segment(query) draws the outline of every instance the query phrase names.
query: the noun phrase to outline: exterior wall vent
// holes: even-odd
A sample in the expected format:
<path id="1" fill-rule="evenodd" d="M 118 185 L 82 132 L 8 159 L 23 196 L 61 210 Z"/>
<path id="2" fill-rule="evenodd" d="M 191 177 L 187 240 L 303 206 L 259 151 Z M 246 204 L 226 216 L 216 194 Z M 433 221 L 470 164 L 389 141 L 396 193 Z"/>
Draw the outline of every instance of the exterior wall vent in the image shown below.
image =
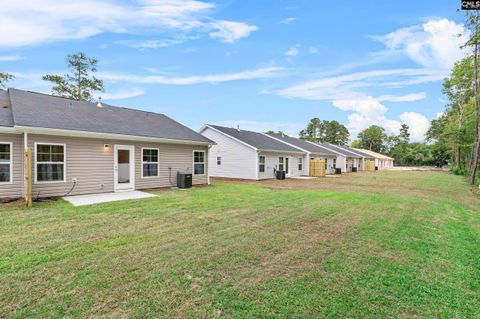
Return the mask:
<path id="1" fill-rule="evenodd" d="M 11 106 L 11 102 L 10 100 L 7 100 L 3 101 L 3 105 L 2 103 L 3 108 L 10 108 Z"/>

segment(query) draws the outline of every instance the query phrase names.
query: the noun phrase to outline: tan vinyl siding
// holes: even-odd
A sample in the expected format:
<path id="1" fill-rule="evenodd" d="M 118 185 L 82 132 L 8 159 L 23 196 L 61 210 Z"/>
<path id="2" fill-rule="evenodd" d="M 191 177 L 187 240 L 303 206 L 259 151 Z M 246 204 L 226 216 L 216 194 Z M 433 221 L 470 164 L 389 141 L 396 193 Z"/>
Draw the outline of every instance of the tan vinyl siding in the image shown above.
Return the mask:
<path id="1" fill-rule="evenodd" d="M 176 186 L 176 176 L 178 171 L 183 172 L 193 173 L 193 151 L 205 151 L 205 175 L 193 175 L 193 185 L 206 184 L 207 182 L 208 165 L 207 160 L 208 156 L 207 147 L 199 146 L 180 145 L 168 144 L 135 144 L 136 164 L 136 189 L 144 189 L 162 187 Z M 154 148 L 159 148 L 159 177 L 153 177 L 141 178 L 141 159 L 141 147 Z M 170 184 L 169 177 L 169 167 L 171 167 L 171 176 L 172 184 Z"/>
<path id="2" fill-rule="evenodd" d="M 193 150 L 203 150 L 207 151 L 207 147 L 176 144 L 165 144 L 143 143 L 128 141 L 111 140 L 84 138 L 37 135 L 30 134 L 28 138 L 29 145 L 32 149 L 35 157 L 35 143 L 58 143 L 66 145 L 66 182 L 34 183 L 33 188 L 33 197 L 61 196 L 67 193 L 73 186 L 72 178 L 77 178 L 77 184 L 70 195 L 110 192 L 114 191 L 114 145 L 135 145 L 135 189 L 142 189 L 164 187 L 170 186 L 168 166 L 172 166 L 172 184 L 176 186 L 176 171 L 184 171 L 193 172 Z M 142 147 L 159 148 L 159 177 L 151 178 L 141 178 L 141 153 Z M 200 176 L 194 176 L 193 182 L 195 185 L 208 183 L 207 174 Z M 109 150 L 105 150 L 104 144 L 110 145 Z M 35 175 L 35 158 L 33 169 Z"/>
<path id="3" fill-rule="evenodd" d="M 8 142 L 12 143 L 12 156 L 13 160 L 12 164 L 13 171 L 12 178 L 13 176 L 12 184 L 0 184 L 0 198 L 18 198 L 22 197 L 23 191 L 23 135 L 17 134 L 0 134 L 0 142 Z"/>

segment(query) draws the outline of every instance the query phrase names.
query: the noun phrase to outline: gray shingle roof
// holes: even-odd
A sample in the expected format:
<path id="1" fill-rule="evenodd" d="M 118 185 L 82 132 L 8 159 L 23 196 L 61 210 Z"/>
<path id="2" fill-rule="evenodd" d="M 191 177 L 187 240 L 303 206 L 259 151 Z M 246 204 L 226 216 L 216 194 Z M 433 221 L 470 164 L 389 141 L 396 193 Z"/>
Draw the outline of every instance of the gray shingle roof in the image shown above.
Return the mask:
<path id="1" fill-rule="evenodd" d="M 244 130 L 240 130 L 233 128 L 224 127 L 215 125 L 207 125 L 218 130 L 245 143 L 258 149 L 258 150 L 269 151 L 278 151 L 295 152 L 302 153 L 302 151 L 298 149 L 276 140 L 272 138 L 261 133 L 250 131 Z"/>
<path id="2" fill-rule="evenodd" d="M 3 103 L 9 101 L 7 91 L 3 90 L 0 90 L 0 126 L 7 127 L 13 127 L 14 125 L 12 112 L 12 108 L 11 107 L 7 107 L 7 108 L 3 107 Z"/>
<path id="3" fill-rule="evenodd" d="M 311 153 L 322 155 L 335 155 L 337 154 L 333 152 L 324 148 L 319 145 L 305 141 L 301 139 L 287 136 L 283 136 L 275 134 L 271 134 L 271 136 L 305 150 Z"/>
<path id="4" fill-rule="evenodd" d="M 38 93 L 14 89 L 9 89 L 9 94 L 12 105 L 14 124 L 20 126 L 58 129 L 137 136 L 212 143 L 209 139 L 164 115 L 132 109 L 112 106 L 105 104 L 101 108 L 94 103 L 74 100 Z"/>
<path id="5" fill-rule="evenodd" d="M 357 149 L 351 148 L 348 149 L 351 150 L 351 151 L 361 155 L 365 157 L 366 158 L 371 159 L 375 159 L 373 158 L 375 157 L 370 154 L 368 154 Z"/>
<path id="6" fill-rule="evenodd" d="M 349 150 L 348 148 L 335 145 L 328 143 L 321 143 L 321 145 L 332 150 L 341 154 L 347 157 L 361 158 L 362 156 L 357 153 L 353 153 L 355 152 Z"/>

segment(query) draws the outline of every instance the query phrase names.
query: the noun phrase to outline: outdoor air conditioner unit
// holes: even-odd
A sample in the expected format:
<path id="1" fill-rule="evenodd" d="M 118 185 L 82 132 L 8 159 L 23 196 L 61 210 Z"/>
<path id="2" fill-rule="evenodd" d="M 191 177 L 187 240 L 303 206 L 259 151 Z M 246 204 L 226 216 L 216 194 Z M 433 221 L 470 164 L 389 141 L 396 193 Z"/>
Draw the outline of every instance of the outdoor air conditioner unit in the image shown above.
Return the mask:
<path id="1" fill-rule="evenodd" d="M 185 173 L 177 172 L 177 187 L 181 189 L 191 188 L 192 186 L 192 181 L 193 177 L 191 173 Z"/>

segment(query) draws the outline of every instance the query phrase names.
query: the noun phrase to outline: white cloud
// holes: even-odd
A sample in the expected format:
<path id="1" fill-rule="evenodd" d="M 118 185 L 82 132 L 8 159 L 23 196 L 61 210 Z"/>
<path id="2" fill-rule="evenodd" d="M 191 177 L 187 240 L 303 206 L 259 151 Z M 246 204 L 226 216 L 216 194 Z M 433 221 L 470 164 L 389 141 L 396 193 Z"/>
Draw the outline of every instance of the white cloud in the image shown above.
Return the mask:
<path id="1" fill-rule="evenodd" d="M 325 101 L 329 101 L 337 108 L 349 113 L 347 128 L 351 131 L 351 136 L 355 136 L 362 130 L 372 125 L 378 125 L 384 127 L 388 133 L 397 133 L 402 123 L 408 121 L 412 128 L 412 140 L 421 140 L 426 132 L 424 119 L 428 122 L 424 116 L 417 113 L 416 121 L 413 120 L 413 116 L 410 114 L 398 119 L 389 119 L 386 115 L 389 109 L 380 102 L 411 102 L 421 100 L 427 96 L 425 92 L 410 93 L 401 95 L 386 94 L 377 97 L 367 96 L 362 90 L 378 87 L 385 87 L 388 83 L 387 79 L 405 81 L 427 77 L 436 72 L 426 69 L 395 69 L 391 70 L 374 70 L 318 79 L 300 84 L 275 92 L 284 97 Z"/>
<path id="2" fill-rule="evenodd" d="M 290 136 L 296 137 L 300 131 L 304 128 L 304 124 L 293 123 L 271 122 L 266 122 L 251 120 L 228 120 L 211 123 L 213 124 L 227 127 L 231 127 L 235 128 L 239 127 L 244 130 L 249 130 L 259 132 L 266 132 L 270 130 L 278 131 L 282 131 Z"/>
<path id="3" fill-rule="evenodd" d="M 0 62 L 9 62 L 23 60 L 24 58 L 24 57 L 17 55 L 3 55 L 5 56 L 0 56 Z"/>
<path id="4" fill-rule="evenodd" d="M 144 41 L 128 40 L 117 41 L 114 43 L 127 46 L 134 48 L 145 49 L 150 49 L 163 48 L 171 46 L 178 44 L 180 44 L 186 41 L 186 39 L 161 39 L 159 40 L 142 40 Z"/>
<path id="5" fill-rule="evenodd" d="M 382 36 L 374 36 L 373 38 L 383 43 L 387 49 L 387 53 L 400 53 L 405 55 L 415 62 L 424 67 L 431 69 L 438 69 L 447 70 L 451 69 L 456 61 L 464 57 L 465 52 L 459 47 L 467 42 L 468 34 L 463 25 L 459 24 L 447 19 L 431 19 L 423 24 L 402 28 Z"/>
<path id="6" fill-rule="evenodd" d="M 426 97 L 426 93 L 424 92 L 420 92 L 416 93 L 412 93 L 404 95 L 383 95 L 376 98 L 376 100 L 382 102 L 382 101 L 397 102 L 411 102 L 425 99 Z"/>
<path id="7" fill-rule="evenodd" d="M 436 115 L 436 119 L 438 119 L 442 117 L 445 113 L 443 112 L 437 112 Z"/>
<path id="8" fill-rule="evenodd" d="M 85 38 L 107 32 L 117 33 L 140 34 L 170 31 L 185 33 L 194 32 L 208 32 L 212 38 L 217 38 L 225 42 L 230 43 L 247 36 L 253 31 L 259 28 L 242 22 L 216 20 L 209 15 L 216 6 L 212 3 L 196 0 L 140 0 L 129 4 L 105 0 L 80 0 L 74 1 L 52 0 L 44 0 L 40 2 L 35 0 L 4 1 L 0 7 L 0 30 L 2 34 L 0 38 L 0 47 L 16 47 L 51 42 Z"/>
<path id="9" fill-rule="evenodd" d="M 110 93 L 109 92 L 105 93 L 99 92 L 97 94 L 98 96 L 102 97 L 103 100 L 114 100 L 125 99 L 139 96 L 144 94 L 146 92 L 142 89 L 138 88 L 132 88 L 134 89 L 122 90 Z"/>
<path id="10" fill-rule="evenodd" d="M 318 48 L 314 47 L 310 47 L 309 50 L 309 54 L 314 54 L 318 53 Z"/>
<path id="11" fill-rule="evenodd" d="M 118 81 L 135 83 L 152 84 L 187 85 L 205 83 L 216 83 L 242 80 L 246 80 L 264 78 L 269 78 L 278 76 L 282 68 L 278 67 L 267 67 L 255 69 L 240 71 L 241 72 L 214 74 L 196 76 L 174 77 L 155 75 L 148 76 L 129 74 L 124 74 L 104 72 L 98 72 L 97 75 L 101 79 L 109 81 Z"/>
<path id="12" fill-rule="evenodd" d="M 410 137 L 412 141 L 421 141 L 425 139 L 425 134 L 430 126 L 430 121 L 424 116 L 418 113 L 414 112 L 404 112 L 399 116 L 403 123 L 407 124 L 409 127 Z"/>
<path id="13" fill-rule="evenodd" d="M 347 116 L 348 122 L 347 127 L 350 132 L 352 137 L 357 136 L 358 133 L 372 125 L 378 125 L 385 128 L 387 133 L 398 134 L 402 123 L 408 124 L 410 135 L 412 141 L 420 141 L 424 140 L 426 131 L 427 131 L 430 125 L 429 121 L 424 115 L 414 112 L 405 112 L 399 115 L 399 119 L 390 119 L 386 117 L 388 109 L 376 99 L 370 97 L 362 100 L 334 101 L 333 105 L 341 110 L 354 112 Z"/>
<path id="14" fill-rule="evenodd" d="M 298 55 L 299 51 L 297 47 L 293 47 L 289 49 L 285 54 L 286 55 L 289 57 L 294 57 Z"/>
<path id="15" fill-rule="evenodd" d="M 210 24 L 216 31 L 210 32 L 209 34 L 212 39 L 220 39 L 221 42 L 228 43 L 233 43 L 242 38 L 248 37 L 251 32 L 258 30 L 258 27 L 239 22 L 227 21 L 217 21 Z"/>
<path id="16" fill-rule="evenodd" d="M 298 19 L 295 17 L 289 17 L 287 18 L 286 18 L 280 21 L 279 23 L 282 24 L 287 25 L 292 23 L 296 20 Z"/>
<path id="17" fill-rule="evenodd" d="M 388 69 L 384 70 L 374 70 L 330 77 L 326 77 L 298 84 L 276 91 L 277 95 L 290 98 L 300 98 L 312 100 L 326 100 L 330 101 L 335 100 L 358 99 L 368 97 L 360 89 L 378 86 L 389 86 L 394 78 L 397 82 L 406 81 L 430 81 L 430 76 L 438 74 L 437 72 L 426 69 Z"/>

